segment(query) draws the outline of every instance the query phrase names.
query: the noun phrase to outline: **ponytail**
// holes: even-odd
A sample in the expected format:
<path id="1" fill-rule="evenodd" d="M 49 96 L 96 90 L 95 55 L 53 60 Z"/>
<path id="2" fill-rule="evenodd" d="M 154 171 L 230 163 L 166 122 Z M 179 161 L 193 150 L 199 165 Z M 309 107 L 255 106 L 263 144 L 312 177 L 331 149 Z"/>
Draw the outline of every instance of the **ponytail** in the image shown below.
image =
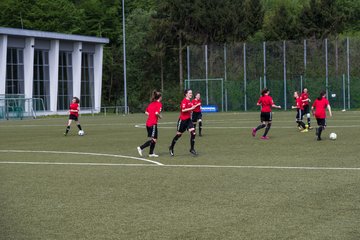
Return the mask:
<path id="1" fill-rule="evenodd" d="M 324 95 L 325 97 L 326 93 L 323 89 L 320 93 L 319 97 L 316 99 L 321 100 L 323 97 Z"/>
<path id="2" fill-rule="evenodd" d="M 155 90 L 154 89 L 151 101 L 154 102 L 152 101 L 156 101 L 162 96 L 161 92 L 159 92 Z"/>

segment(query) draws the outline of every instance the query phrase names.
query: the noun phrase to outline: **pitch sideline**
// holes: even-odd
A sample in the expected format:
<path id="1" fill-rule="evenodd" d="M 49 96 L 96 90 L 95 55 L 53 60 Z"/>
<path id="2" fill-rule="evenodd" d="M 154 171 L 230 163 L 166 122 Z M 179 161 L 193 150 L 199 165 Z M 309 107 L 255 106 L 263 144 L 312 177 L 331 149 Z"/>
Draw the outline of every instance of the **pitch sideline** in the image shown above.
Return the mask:
<path id="1" fill-rule="evenodd" d="M 40 153 L 59 154 L 68 154 L 81 155 L 100 156 L 110 157 L 121 158 L 125 158 L 143 161 L 151 163 L 158 165 L 163 165 L 163 164 L 159 162 L 137 157 L 121 155 L 109 154 L 97 153 L 77 152 L 73 152 L 53 151 L 42 151 L 22 150 L 0 150 L 0 152 L 7 153 Z M 6 162 L 1 162 L 0 160 L 0 163 L 4 163 Z M 56 164 L 60 164 L 62 163 L 58 163 Z M 80 162 L 79 165 L 81 165 Z"/>
<path id="2" fill-rule="evenodd" d="M 240 166 L 228 165 L 230 166 L 222 165 L 178 165 L 172 164 L 166 165 L 159 162 L 154 161 L 142 158 L 128 156 L 109 154 L 94 153 L 74 152 L 48 151 L 38 151 L 16 150 L 0 150 L 0 152 L 13 153 L 43 153 L 66 154 L 91 155 L 96 156 L 101 156 L 123 158 L 127 158 L 139 160 L 149 162 L 155 164 L 133 164 L 111 163 L 79 163 L 51 162 L 20 162 L 4 161 L 0 161 L 0 164 L 13 164 L 36 165 L 67 165 L 90 166 L 114 166 L 137 167 L 149 167 L 186 168 L 220 168 L 243 169 L 265 169 L 270 170 L 274 169 L 289 170 L 319 170 L 356 171 L 360 171 L 360 166 L 359 168 L 343 167 L 307 167 L 306 166 L 302 167 L 280 166 Z"/>

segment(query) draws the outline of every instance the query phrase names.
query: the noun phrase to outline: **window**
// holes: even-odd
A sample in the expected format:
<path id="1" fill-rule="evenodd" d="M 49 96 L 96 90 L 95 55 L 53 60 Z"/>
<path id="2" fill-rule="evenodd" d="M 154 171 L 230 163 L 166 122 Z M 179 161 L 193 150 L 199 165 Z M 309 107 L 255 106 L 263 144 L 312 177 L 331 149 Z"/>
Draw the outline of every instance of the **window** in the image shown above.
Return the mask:
<path id="1" fill-rule="evenodd" d="M 82 57 L 81 78 L 81 98 L 80 105 L 82 109 L 91 109 L 94 105 L 94 54 L 90 53 L 82 53 Z"/>
<path id="2" fill-rule="evenodd" d="M 6 80 L 6 88 L 5 93 L 8 94 L 24 94 L 24 70 L 23 53 L 23 49 L 15 48 L 8 48 L 7 51 L 7 59 Z"/>
<path id="3" fill-rule="evenodd" d="M 37 110 L 49 110 L 50 100 L 50 89 L 49 66 L 49 52 L 44 50 L 35 50 L 34 55 L 34 70 L 33 93 L 33 98 L 39 98 L 43 99 L 44 109 L 41 101 L 36 101 L 36 106 L 33 107 Z"/>
<path id="4" fill-rule="evenodd" d="M 72 54 L 73 53 L 69 52 L 60 51 L 59 56 L 58 89 L 58 98 L 57 109 L 60 110 L 65 110 L 69 109 L 69 105 L 71 100 L 72 100 L 73 91 L 72 58 Z"/>

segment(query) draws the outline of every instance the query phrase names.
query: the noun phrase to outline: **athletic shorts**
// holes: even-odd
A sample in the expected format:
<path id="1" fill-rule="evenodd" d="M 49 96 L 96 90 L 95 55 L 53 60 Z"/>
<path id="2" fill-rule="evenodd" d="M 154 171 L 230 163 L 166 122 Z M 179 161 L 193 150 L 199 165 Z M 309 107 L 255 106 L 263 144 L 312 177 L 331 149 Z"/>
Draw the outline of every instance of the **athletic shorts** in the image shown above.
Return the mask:
<path id="1" fill-rule="evenodd" d="M 310 113 L 310 109 L 309 105 L 304 105 L 304 110 L 302 111 L 302 115 L 309 114 Z"/>
<path id="2" fill-rule="evenodd" d="M 70 114 L 69 117 L 70 120 L 78 121 L 78 117 L 72 114 Z"/>
<path id="3" fill-rule="evenodd" d="M 260 118 L 261 122 L 268 122 L 272 121 L 272 112 L 261 112 Z"/>
<path id="4" fill-rule="evenodd" d="M 149 139 L 150 138 L 152 138 L 157 139 L 158 135 L 157 123 L 156 125 L 150 126 L 146 126 Z"/>
<path id="5" fill-rule="evenodd" d="M 202 113 L 200 112 L 193 112 L 192 115 L 192 122 L 196 122 L 201 119 L 202 119 Z"/>
<path id="6" fill-rule="evenodd" d="M 183 120 L 179 119 L 177 123 L 177 131 L 181 133 L 185 132 L 185 131 L 195 127 L 194 126 L 192 121 L 189 117 L 189 119 Z"/>
<path id="7" fill-rule="evenodd" d="M 298 109 L 297 110 L 296 121 L 302 121 L 303 120 L 304 110 Z"/>
<path id="8" fill-rule="evenodd" d="M 316 118 L 318 126 L 326 126 L 326 119 L 318 118 Z"/>

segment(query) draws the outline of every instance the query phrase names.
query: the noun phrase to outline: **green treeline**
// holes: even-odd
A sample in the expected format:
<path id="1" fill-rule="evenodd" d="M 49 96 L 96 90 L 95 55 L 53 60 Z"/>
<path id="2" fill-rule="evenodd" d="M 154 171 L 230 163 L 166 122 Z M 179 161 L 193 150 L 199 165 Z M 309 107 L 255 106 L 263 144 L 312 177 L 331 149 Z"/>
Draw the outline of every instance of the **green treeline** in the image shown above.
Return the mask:
<path id="1" fill-rule="evenodd" d="M 142 109 L 143 104 L 147 102 L 153 89 L 162 90 L 169 101 L 169 107 L 179 97 L 179 91 L 183 86 L 186 64 L 186 46 L 192 44 L 229 43 L 302 39 L 321 39 L 343 35 L 359 35 L 360 29 L 360 0 L 354 0 L 170 0 L 125 0 L 127 59 L 127 74 L 128 100 L 130 108 L 134 111 Z M 0 5 L 0 26 L 66 33 L 106 37 L 110 39 L 110 43 L 105 46 L 104 57 L 103 82 L 103 105 L 123 105 L 123 95 L 122 0 L 1 0 Z"/>

